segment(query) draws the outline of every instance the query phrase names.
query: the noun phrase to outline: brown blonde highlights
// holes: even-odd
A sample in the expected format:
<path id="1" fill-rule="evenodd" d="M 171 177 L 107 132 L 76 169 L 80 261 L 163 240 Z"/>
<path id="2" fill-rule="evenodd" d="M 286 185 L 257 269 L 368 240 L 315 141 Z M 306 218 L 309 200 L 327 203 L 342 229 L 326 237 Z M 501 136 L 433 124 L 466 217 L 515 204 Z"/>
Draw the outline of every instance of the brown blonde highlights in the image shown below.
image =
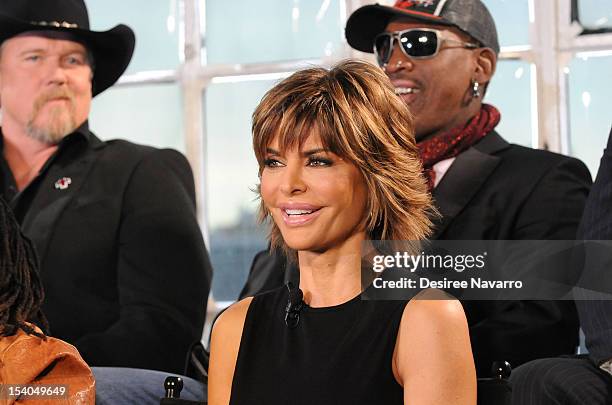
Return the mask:
<path id="1" fill-rule="evenodd" d="M 405 104 L 395 93 L 393 86 L 380 68 L 365 62 L 354 60 L 346 60 L 329 69 L 318 67 L 298 71 L 268 91 L 254 112 L 252 126 L 254 151 L 258 162 L 260 176 L 264 167 L 267 148 L 277 136 L 281 150 L 299 147 L 314 130 L 319 133 L 323 147 L 356 165 L 365 179 L 369 196 L 365 224 L 368 237 L 374 240 L 420 240 L 429 236 L 431 226 L 430 215 L 435 212 L 426 185 L 414 137 L 413 120 Z M 270 219 L 270 214 L 262 199 L 259 214 L 260 220 L 272 222 L 269 236 L 272 248 L 283 248 L 291 257 L 291 250 L 285 246 L 279 228 Z"/>

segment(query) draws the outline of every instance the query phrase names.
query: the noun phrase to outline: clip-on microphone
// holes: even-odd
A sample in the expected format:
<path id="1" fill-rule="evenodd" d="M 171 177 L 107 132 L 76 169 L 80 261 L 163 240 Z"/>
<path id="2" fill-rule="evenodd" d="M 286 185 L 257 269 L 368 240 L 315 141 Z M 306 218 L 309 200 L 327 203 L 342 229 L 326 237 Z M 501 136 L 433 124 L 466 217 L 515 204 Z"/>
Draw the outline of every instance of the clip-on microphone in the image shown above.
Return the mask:
<path id="1" fill-rule="evenodd" d="M 285 322 L 288 328 L 294 328 L 298 325 L 300 318 L 300 312 L 302 309 L 304 304 L 303 299 L 303 295 L 302 291 L 298 288 L 296 289 L 291 282 L 287 282 L 286 286 L 288 290 L 288 300 L 287 305 L 285 309 L 286 314 L 285 317 Z"/>

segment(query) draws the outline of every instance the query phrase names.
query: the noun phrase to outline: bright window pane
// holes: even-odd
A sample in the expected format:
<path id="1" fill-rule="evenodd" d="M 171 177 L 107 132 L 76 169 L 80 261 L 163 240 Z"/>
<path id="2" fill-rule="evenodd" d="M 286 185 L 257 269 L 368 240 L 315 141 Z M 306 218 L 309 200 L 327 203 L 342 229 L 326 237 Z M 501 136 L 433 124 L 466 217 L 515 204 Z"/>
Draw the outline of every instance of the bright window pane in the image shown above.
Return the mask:
<path id="1" fill-rule="evenodd" d="M 610 130 L 610 94 L 612 94 L 612 83 L 609 79 L 612 68 L 612 56 L 587 58 L 577 57 L 571 61 L 569 73 L 569 97 L 571 130 L 570 131 L 570 154 L 579 158 L 585 162 L 591 171 L 592 177 L 596 174 L 601 156 Z"/>
<path id="2" fill-rule="evenodd" d="M 94 98 L 90 120 L 90 127 L 101 139 L 113 139 L 118 138 L 125 139 L 138 143 L 161 147 L 168 147 L 184 152 L 184 138 L 182 116 L 182 107 L 180 91 L 178 85 L 148 85 L 136 87 L 118 87 L 109 89 Z"/>
<path id="3" fill-rule="evenodd" d="M 216 300 L 223 301 L 235 300 L 244 284 L 254 255 L 267 246 L 265 228 L 256 224 L 256 211 L 259 203 L 253 191 L 258 183 L 258 166 L 252 149 L 251 132 L 251 115 L 265 92 L 274 85 L 274 81 L 252 81 L 248 82 L 213 84 L 209 86 L 205 94 L 205 105 L 207 138 L 206 175 L 208 187 L 206 193 L 208 208 L 211 259 L 215 273 L 213 279 L 213 294 Z"/>
<path id="4" fill-rule="evenodd" d="M 121 23 L 128 25 L 134 30 L 136 37 L 136 46 L 134 56 L 126 73 L 150 70 L 173 70 L 179 65 L 179 37 L 178 10 L 179 0 L 90 0 L 86 1 L 93 30 L 107 30 Z"/>
<path id="5" fill-rule="evenodd" d="M 509 142 L 532 147 L 531 106 L 531 90 L 530 67 L 528 63 L 520 61 L 509 61 L 503 60 L 498 62 L 496 72 L 487 91 L 485 101 L 497 107 L 501 113 L 501 121 L 496 130 Z"/>
<path id="6" fill-rule="evenodd" d="M 525 45 L 529 44 L 529 13 L 528 0 L 484 0 L 485 4 L 491 13 L 495 21 L 501 46 L 510 46 Z"/>
<path id="7" fill-rule="evenodd" d="M 585 28 L 592 29 L 597 29 L 612 28 L 612 2 L 609 0 L 578 0 L 578 9 L 580 22 Z"/>
<path id="8" fill-rule="evenodd" d="M 253 1 L 201 0 L 205 5 L 205 21 L 201 22 L 205 33 L 205 44 L 208 63 L 243 63 L 264 62 L 310 58 L 316 58 L 331 54 L 339 50 L 342 44 L 344 32 L 344 24 L 343 9 L 345 0 L 277 0 Z"/>
<path id="9" fill-rule="evenodd" d="M 528 0 L 483 0 L 483 1 L 491 13 L 495 21 L 501 46 L 506 46 L 529 45 L 529 11 Z M 394 4 L 395 0 L 386 0 L 382 1 L 378 1 L 378 3 L 389 6 Z M 532 0 L 536 2 L 542 0 Z M 371 1 L 372 4 L 377 1 Z M 601 1 L 609 1 L 607 0 L 598 0 Z"/>

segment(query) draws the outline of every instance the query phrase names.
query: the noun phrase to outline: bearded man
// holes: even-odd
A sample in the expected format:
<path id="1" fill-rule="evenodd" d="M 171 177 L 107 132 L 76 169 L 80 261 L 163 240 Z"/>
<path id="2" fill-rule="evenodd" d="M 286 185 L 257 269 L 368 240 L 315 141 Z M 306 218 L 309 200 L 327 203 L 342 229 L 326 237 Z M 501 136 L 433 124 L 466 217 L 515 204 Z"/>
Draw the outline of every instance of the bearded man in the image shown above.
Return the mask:
<path id="1" fill-rule="evenodd" d="M 0 2 L 0 101 L 2 112 L 0 140 L 0 195 L 9 202 L 24 232 L 34 243 L 37 250 L 46 297 L 43 307 L 50 324 L 51 334 L 75 345 L 89 365 L 132 367 L 181 372 L 190 344 L 201 338 L 211 274 L 211 268 L 196 217 L 193 177 L 188 162 L 176 151 L 156 149 L 119 140 L 103 142 L 90 131 L 87 121 L 92 98 L 114 84 L 129 65 L 136 37 L 129 27 L 121 24 L 105 32 L 90 31 L 86 7 L 82 0 L 21 0 Z"/>

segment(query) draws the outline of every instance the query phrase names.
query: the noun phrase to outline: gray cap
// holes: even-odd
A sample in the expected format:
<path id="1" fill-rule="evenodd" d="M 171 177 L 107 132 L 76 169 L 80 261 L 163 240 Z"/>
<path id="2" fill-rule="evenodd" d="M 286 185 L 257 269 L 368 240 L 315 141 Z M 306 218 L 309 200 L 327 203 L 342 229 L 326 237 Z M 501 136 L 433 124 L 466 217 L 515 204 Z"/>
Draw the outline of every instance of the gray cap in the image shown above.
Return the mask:
<path id="1" fill-rule="evenodd" d="M 361 51 L 372 53 L 374 40 L 377 35 L 384 31 L 387 25 L 391 20 L 400 18 L 403 20 L 456 27 L 476 40 L 484 46 L 493 49 L 497 55 L 500 50 L 496 27 L 492 16 L 481 0 L 397 0 L 394 7 L 384 6 L 378 4 L 365 6 L 358 9 L 352 14 L 347 21 L 345 32 L 348 43 L 354 48 Z"/>

